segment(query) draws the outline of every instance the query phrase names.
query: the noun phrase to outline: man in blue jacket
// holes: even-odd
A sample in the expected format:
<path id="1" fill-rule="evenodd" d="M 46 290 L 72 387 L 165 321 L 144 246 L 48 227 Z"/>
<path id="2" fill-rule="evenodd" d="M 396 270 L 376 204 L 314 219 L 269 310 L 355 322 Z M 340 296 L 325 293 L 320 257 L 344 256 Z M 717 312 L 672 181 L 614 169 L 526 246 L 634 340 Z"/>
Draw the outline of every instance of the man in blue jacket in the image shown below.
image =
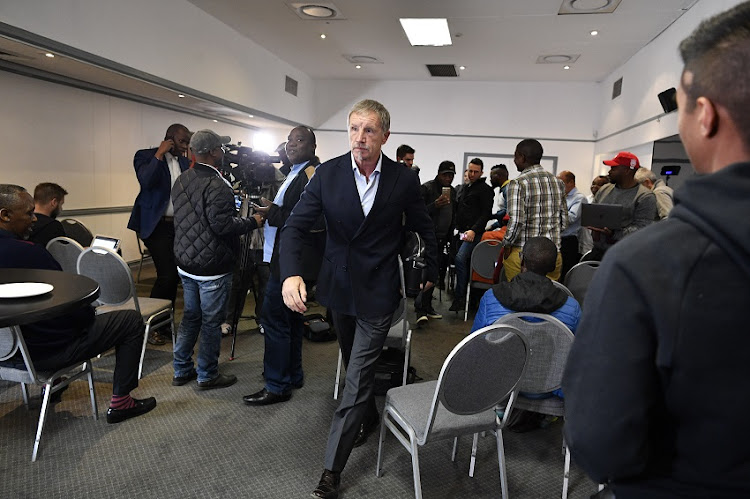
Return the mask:
<path id="1" fill-rule="evenodd" d="M 181 173 L 189 168 L 191 162 L 186 156 L 191 134 L 185 126 L 180 124 L 173 124 L 167 130 L 164 138 L 159 147 L 137 151 L 134 157 L 133 164 L 140 187 L 140 192 L 136 198 L 128 224 L 128 228 L 135 231 L 144 242 L 152 257 L 156 269 L 157 277 L 151 292 L 151 298 L 160 298 L 175 301 L 178 277 L 173 248 L 174 244 L 174 212 L 170 196 L 172 186 Z M 153 344 L 164 344 L 165 340 L 155 332 L 148 341 Z"/>

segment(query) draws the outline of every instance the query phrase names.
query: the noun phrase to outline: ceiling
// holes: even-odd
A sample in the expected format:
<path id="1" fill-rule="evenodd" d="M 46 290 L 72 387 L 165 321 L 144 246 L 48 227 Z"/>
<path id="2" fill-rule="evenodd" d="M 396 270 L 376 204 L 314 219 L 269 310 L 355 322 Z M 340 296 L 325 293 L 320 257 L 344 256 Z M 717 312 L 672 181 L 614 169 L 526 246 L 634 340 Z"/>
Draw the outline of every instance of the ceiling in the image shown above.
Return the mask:
<path id="1" fill-rule="evenodd" d="M 426 64 L 446 64 L 466 67 L 453 81 L 600 81 L 657 36 L 698 1 L 694 0 L 341 0 L 314 3 L 335 9 L 338 18 L 331 20 L 311 20 L 297 13 L 295 0 L 187 0 L 314 79 L 423 80 L 452 78 L 430 77 Z M 44 54 L 49 48 L 28 40 L 21 41 L 7 35 L 0 37 L 0 69 L 113 95 L 254 129 L 286 127 L 292 122 L 212 96 L 186 90 L 184 99 L 177 96 L 182 89 L 176 84 L 147 75 L 118 70 L 117 62 L 100 64 L 71 55 L 49 59 Z M 411 47 L 399 23 L 401 17 L 446 17 L 454 45 L 446 47 Z M 613 13 L 558 15 L 562 7 L 579 13 L 582 9 L 598 9 L 609 4 L 617 6 Z M 536 63 L 541 56 L 573 55 L 569 70 L 563 70 L 564 63 Z M 359 70 L 349 59 L 353 56 L 375 57 L 378 63 L 362 63 Z M 598 30 L 598 36 L 591 36 L 591 30 Z"/>
<path id="2" fill-rule="evenodd" d="M 314 79 L 431 80 L 425 64 L 453 64 L 467 68 L 459 73 L 459 79 L 478 81 L 600 81 L 662 32 L 698 0 L 533 0 L 339 0 L 305 3 L 328 6 L 337 11 L 341 19 L 325 20 L 302 19 L 295 11 L 301 0 L 187 0 Z M 447 18 L 453 44 L 446 47 L 411 47 L 401 27 L 399 18 L 434 18 Z M 563 64 L 537 64 L 538 57 L 561 54 L 581 56 L 564 71 Z M 604 8 L 609 4 L 618 5 L 613 13 L 559 15 L 562 6 L 575 13 Z M 363 64 L 359 70 L 346 57 L 351 55 L 374 57 L 381 63 Z M 598 36 L 590 36 L 591 30 L 598 30 Z"/>

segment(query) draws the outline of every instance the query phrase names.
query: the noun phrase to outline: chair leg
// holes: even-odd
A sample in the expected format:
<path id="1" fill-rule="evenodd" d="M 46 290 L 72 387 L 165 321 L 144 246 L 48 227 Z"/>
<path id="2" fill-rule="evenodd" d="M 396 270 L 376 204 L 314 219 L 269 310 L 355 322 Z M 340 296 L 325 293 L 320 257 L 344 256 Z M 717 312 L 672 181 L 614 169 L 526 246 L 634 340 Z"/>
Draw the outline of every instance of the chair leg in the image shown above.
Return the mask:
<path id="1" fill-rule="evenodd" d="M 566 445 L 565 452 L 565 456 L 564 475 L 562 495 L 562 499 L 567 499 L 568 493 L 569 480 L 570 468 L 570 459 L 571 459 L 569 450 Z"/>
<path id="2" fill-rule="evenodd" d="M 476 459 L 477 450 L 478 442 L 478 433 L 473 434 L 473 439 L 471 455 L 469 472 L 469 476 L 473 478 L 474 474 Z"/>
<path id="3" fill-rule="evenodd" d="M 35 462 L 36 460 L 41 437 L 46 418 L 47 411 L 49 404 L 50 395 L 52 390 L 52 382 L 50 382 L 45 384 L 44 393 L 36 435 L 32 455 L 31 461 Z"/>
<path id="4" fill-rule="evenodd" d="M 411 443 L 411 447 L 410 451 L 412 459 L 413 475 L 415 491 L 415 499 L 422 499 L 421 480 L 419 466 L 418 449 L 418 445 L 416 441 L 416 436 L 412 434 L 410 437 Z"/>
<path id="5" fill-rule="evenodd" d="M 29 400 L 28 385 L 24 383 L 21 383 L 21 388 L 22 396 L 26 409 L 29 410 Z"/>
<path id="6" fill-rule="evenodd" d="M 454 436 L 453 450 L 452 448 L 451 461 L 454 462 L 455 462 L 457 451 L 458 436 L 456 436 L 455 438 Z"/>
<path id="7" fill-rule="evenodd" d="M 150 331 L 150 323 L 146 323 L 144 336 L 141 355 L 138 370 L 138 379 L 142 379 L 142 372 L 146 349 L 148 339 Z"/>
<path id="8" fill-rule="evenodd" d="M 495 432 L 496 436 L 498 453 L 499 469 L 501 485 L 502 497 L 504 499 L 508 499 L 508 490 L 506 468 L 505 463 L 504 448 L 502 435 L 502 431 L 498 428 Z"/>
<path id="9" fill-rule="evenodd" d="M 95 387 L 93 375 L 93 371 L 92 366 L 90 360 L 86 364 L 87 376 L 88 378 L 90 395 L 92 407 L 93 416 L 95 420 L 98 420 L 98 409 L 96 400 Z"/>
<path id="10" fill-rule="evenodd" d="M 142 254 L 141 253 L 141 257 L 138 270 L 136 281 L 136 283 L 140 283 L 141 272 L 144 258 Z"/>
<path id="11" fill-rule="evenodd" d="M 407 384 L 408 376 L 408 370 L 410 362 L 410 346 L 412 330 L 408 330 L 407 335 L 404 356 L 404 362 L 403 375 L 402 386 L 405 386 Z"/>
<path id="12" fill-rule="evenodd" d="M 468 318 L 468 313 L 469 303 L 471 288 L 471 281 L 467 286 L 467 290 L 465 300 L 465 310 L 464 321 L 466 322 Z"/>
<path id="13" fill-rule="evenodd" d="M 338 399 L 338 392 L 339 392 L 341 372 L 343 363 L 343 358 L 341 350 L 339 348 L 338 360 L 336 374 L 333 399 L 336 400 Z"/>
<path id="14" fill-rule="evenodd" d="M 388 412 L 384 410 L 382 415 L 380 433 L 379 437 L 378 454 L 376 468 L 376 477 L 382 477 L 382 470 L 383 448 L 384 443 L 386 434 L 386 420 Z"/>

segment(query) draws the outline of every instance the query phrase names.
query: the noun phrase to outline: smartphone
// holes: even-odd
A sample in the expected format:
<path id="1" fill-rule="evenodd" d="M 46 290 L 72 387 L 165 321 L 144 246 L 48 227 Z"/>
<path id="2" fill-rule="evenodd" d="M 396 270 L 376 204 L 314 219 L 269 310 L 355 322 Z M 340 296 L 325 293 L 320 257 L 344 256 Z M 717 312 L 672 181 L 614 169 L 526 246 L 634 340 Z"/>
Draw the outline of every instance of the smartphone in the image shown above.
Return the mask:
<path id="1" fill-rule="evenodd" d="M 442 195 L 446 196 L 448 199 L 449 201 L 451 196 L 450 195 L 451 191 L 450 187 L 442 187 Z"/>
<path id="2" fill-rule="evenodd" d="M 466 240 L 466 233 L 464 232 L 460 233 L 459 236 L 460 240 Z"/>

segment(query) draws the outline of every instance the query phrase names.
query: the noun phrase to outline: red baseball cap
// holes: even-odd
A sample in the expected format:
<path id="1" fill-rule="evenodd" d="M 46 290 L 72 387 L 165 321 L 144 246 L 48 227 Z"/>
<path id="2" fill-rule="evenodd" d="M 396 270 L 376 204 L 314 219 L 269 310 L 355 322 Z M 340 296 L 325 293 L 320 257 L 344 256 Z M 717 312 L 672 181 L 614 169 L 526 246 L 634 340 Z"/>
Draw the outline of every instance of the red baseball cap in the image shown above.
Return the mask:
<path id="1" fill-rule="evenodd" d="M 633 154 L 629 152 L 620 152 L 612 159 L 603 161 L 603 164 L 613 167 L 614 166 L 627 166 L 632 169 L 636 169 L 640 167 L 638 157 Z"/>

